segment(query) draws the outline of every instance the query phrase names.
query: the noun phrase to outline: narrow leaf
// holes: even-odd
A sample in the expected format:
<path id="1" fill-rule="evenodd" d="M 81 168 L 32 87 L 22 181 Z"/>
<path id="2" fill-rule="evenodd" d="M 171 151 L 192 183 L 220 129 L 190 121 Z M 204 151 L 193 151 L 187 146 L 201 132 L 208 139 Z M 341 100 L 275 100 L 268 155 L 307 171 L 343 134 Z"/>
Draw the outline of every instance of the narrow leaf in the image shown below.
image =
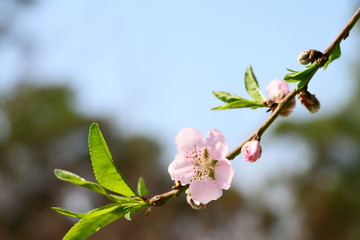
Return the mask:
<path id="1" fill-rule="evenodd" d="M 300 72 L 298 71 L 294 70 L 287 68 L 286 68 L 289 72 L 296 73 Z"/>
<path id="2" fill-rule="evenodd" d="M 144 179 L 141 176 L 138 181 L 137 192 L 139 195 L 140 196 L 144 196 L 148 194 L 149 192 L 147 188 L 146 187 Z"/>
<path id="3" fill-rule="evenodd" d="M 313 67 L 311 71 L 299 82 L 301 83 L 298 83 L 297 88 L 297 89 L 301 89 L 306 86 L 316 72 L 319 68 L 318 65 L 315 65 L 315 67 Z"/>
<path id="4" fill-rule="evenodd" d="M 78 213 L 72 212 L 66 209 L 58 207 L 53 207 L 51 208 L 61 214 L 69 216 L 76 218 L 82 218 L 87 215 L 85 214 L 87 213 Z"/>
<path id="5" fill-rule="evenodd" d="M 57 178 L 61 180 L 65 181 L 81 186 L 106 196 L 111 200 L 115 202 L 123 202 L 123 197 L 111 194 L 110 194 L 100 185 L 96 183 L 88 181 L 75 174 L 68 171 L 59 169 L 55 169 L 54 172 Z"/>
<path id="6" fill-rule="evenodd" d="M 136 196 L 136 193 L 128 183 L 114 164 L 111 154 L 109 150 L 101 132 L 97 123 L 93 123 L 90 127 L 89 138 L 89 146 L 91 159 L 93 168 L 97 181 L 105 188 L 117 193 L 127 196 Z"/>
<path id="7" fill-rule="evenodd" d="M 250 66 L 246 69 L 244 78 L 245 82 L 245 87 L 249 95 L 255 100 L 259 102 L 267 101 L 266 100 L 266 99 L 259 89 L 259 86 L 256 78 L 252 70 L 252 67 Z"/>
<path id="8" fill-rule="evenodd" d="M 295 71 L 291 70 L 291 73 L 286 74 L 284 78 L 285 81 L 290 82 L 297 82 L 308 79 L 309 81 L 311 78 L 318 69 L 318 64 L 316 63 L 311 64 L 313 65 L 308 66 L 305 70 L 301 71 Z"/>
<path id="9" fill-rule="evenodd" d="M 104 188 L 98 184 L 93 182 L 87 181 L 79 176 L 75 174 L 68 171 L 59 169 L 55 169 L 54 172 L 57 178 L 58 178 L 61 180 L 65 181 L 84 187 L 101 194 L 107 195 L 107 194 Z"/>
<path id="10" fill-rule="evenodd" d="M 326 69 L 329 64 L 333 61 L 337 59 L 341 56 L 341 52 L 340 45 L 339 43 L 332 53 L 328 58 L 328 60 L 324 66 L 323 67 L 324 71 Z"/>
<path id="11" fill-rule="evenodd" d="M 89 215 L 89 216 L 83 218 L 74 225 L 67 233 L 63 238 L 63 240 L 83 240 L 110 223 L 125 215 L 127 211 L 123 206 L 116 206 L 109 211 L 102 214 L 95 215 L 95 213 L 93 216 Z"/>
<path id="12" fill-rule="evenodd" d="M 149 203 L 137 198 L 124 197 L 127 201 L 121 204 L 115 203 L 106 205 L 83 214 L 79 213 L 73 213 L 65 209 L 59 208 L 55 208 L 53 209 L 63 214 L 75 217 L 81 218 L 69 231 L 64 237 L 63 240 L 80 240 L 85 239 L 89 236 L 103 227 L 121 217 L 126 217 L 129 221 L 131 218 L 131 214 L 142 209 L 149 207 Z"/>
<path id="13" fill-rule="evenodd" d="M 261 103 L 259 103 L 255 101 L 243 98 L 240 100 L 239 100 L 229 103 L 225 105 L 214 108 L 211 110 L 221 110 L 237 108 L 251 108 L 253 109 L 261 107 L 265 107 L 265 105 Z"/>
<path id="14" fill-rule="evenodd" d="M 216 97 L 220 100 L 226 103 L 228 103 L 242 99 L 241 97 L 234 95 L 232 95 L 229 93 L 221 91 L 214 91 L 213 93 L 215 96 Z"/>
<path id="15" fill-rule="evenodd" d="M 52 209 L 58 212 L 58 213 L 80 219 L 86 217 L 94 217 L 111 211 L 115 209 L 121 205 L 117 204 L 113 203 L 114 204 L 109 204 L 92 210 L 86 213 L 76 213 L 63 208 L 57 207 L 52 207 Z"/>
<path id="16" fill-rule="evenodd" d="M 130 211 L 126 212 L 126 214 L 124 216 L 125 219 L 129 221 L 131 221 L 131 211 Z"/>

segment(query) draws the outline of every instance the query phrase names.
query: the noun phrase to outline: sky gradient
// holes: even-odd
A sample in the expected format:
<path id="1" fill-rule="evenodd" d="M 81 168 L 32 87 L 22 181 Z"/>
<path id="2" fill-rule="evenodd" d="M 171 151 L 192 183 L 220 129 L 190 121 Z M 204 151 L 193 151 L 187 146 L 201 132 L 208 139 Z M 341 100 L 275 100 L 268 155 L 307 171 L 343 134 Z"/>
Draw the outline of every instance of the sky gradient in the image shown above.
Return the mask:
<path id="1" fill-rule="evenodd" d="M 322 51 L 328 46 L 356 10 L 356 1 L 290 1 L 187 1 L 135 1 L 56 0 L 52 1 L 41 1 L 35 6 L 22 12 L 16 22 L 13 32 L 32 40 L 34 49 L 31 63 L 27 66 L 29 81 L 42 84 L 67 84 L 77 92 L 77 109 L 86 114 L 100 114 L 112 117 L 123 131 L 129 134 L 147 134 L 157 139 L 164 147 L 164 157 L 169 164 L 175 153 L 174 139 L 179 130 L 186 127 L 197 128 L 205 134 L 210 128 L 216 128 L 223 132 L 231 149 L 240 143 L 255 130 L 268 115 L 264 109 L 256 110 L 241 109 L 237 110 L 211 111 L 212 107 L 220 106 L 221 102 L 212 96 L 212 91 L 225 91 L 247 97 L 244 87 L 243 78 L 245 69 L 251 64 L 263 92 L 270 80 L 283 77 L 287 73 L 286 68 L 300 70 L 305 68 L 295 61 L 300 52 L 311 48 Z M 352 34 L 342 45 L 342 57 L 331 64 L 327 70 L 318 72 L 310 85 L 309 90 L 319 98 L 322 108 L 318 114 L 312 115 L 299 106 L 289 118 L 295 121 L 325 116 L 343 105 L 351 94 L 352 78 L 351 68 L 357 53 L 359 38 L 358 34 Z M 296 170 L 300 165 L 286 162 L 282 147 L 289 148 L 283 141 L 278 143 L 268 142 L 266 133 L 263 138 L 263 157 L 254 165 L 243 162 L 241 158 L 235 159 L 235 181 L 242 187 L 247 188 L 245 182 L 254 182 L 262 174 L 274 174 L 280 166 L 283 171 Z M 5 89 L 16 87 L 17 66 L 23 61 L 11 46 L 0 52 L 0 65 L 5 66 L 0 73 L 0 88 Z M 299 146 L 296 151 L 302 151 L 304 146 Z"/>

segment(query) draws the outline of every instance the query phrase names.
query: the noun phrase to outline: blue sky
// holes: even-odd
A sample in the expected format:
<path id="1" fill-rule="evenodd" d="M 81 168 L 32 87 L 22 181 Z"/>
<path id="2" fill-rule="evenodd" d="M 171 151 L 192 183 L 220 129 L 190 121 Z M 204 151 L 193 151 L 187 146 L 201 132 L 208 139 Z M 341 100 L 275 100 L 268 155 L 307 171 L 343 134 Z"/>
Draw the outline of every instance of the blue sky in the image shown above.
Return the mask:
<path id="1" fill-rule="evenodd" d="M 16 22 L 15 32 L 34 41 L 35 51 L 28 73 L 32 81 L 44 84 L 68 84 L 77 91 L 77 108 L 87 114 L 101 114 L 112 117 L 119 125 L 122 130 L 130 134 L 148 134 L 164 145 L 164 157 L 169 163 L 175 153 L 174 140 L 178 131 L 185 127 L 197 128 L 205 134 L 209 128 L 216 128 L 223 132 L 231 149 L 254 131 L 268 115 L 264 110 L 245 110 L 209 111 L 222 103 L 211 95 L 214 90 L 226 91 L 247 97 L 243 83 L 244 70 L 251 64 L 263 91 L 271 79 L 282 78 L 286 73 L 286 68 L 299 70 L 304 68 L 295 61 L 299 52 L 312 48 L 323 51 L 346 23 L 356 9 L 355 1 L 346 0 L 338 1 L 236 1 L 194 0 L 168 1 L 76 0 L 55 0 L 51 1 L 39 1 L 38 5 L 21 13 Z M 351 65 L 356 57 L 358 34 L 352 34 L 342 45 L 343 56 L 324 71 L 319 71 L 310 85 L 310 91 L 316 94 L 323 107 L 317 115 L 311 115 L 299 106 L 288 119 L 295 120 L 323 118 L 347 101 L 352 83 Z M 263 157 L 259 163 L 253 164 L 244 163 L 241 158 L 235 159 L 236 182 L 244 187 L 244 182 L 254 182 L 263 174 L 270 174 L 280 168 L 285 172 L 300 168 L 296 163 L 289 163 L 283 153 L 284 142 L 278 143 L 270 142 L 266 133 L 263 139 Z M 7 89 L 15 86 L 16 66 L 21 60 L 10 46 L 0 53 L 0 62 L 5 68 L 0 71 L 0 88 Z M 305 149 L 301 146 L 298 151 Z"/>

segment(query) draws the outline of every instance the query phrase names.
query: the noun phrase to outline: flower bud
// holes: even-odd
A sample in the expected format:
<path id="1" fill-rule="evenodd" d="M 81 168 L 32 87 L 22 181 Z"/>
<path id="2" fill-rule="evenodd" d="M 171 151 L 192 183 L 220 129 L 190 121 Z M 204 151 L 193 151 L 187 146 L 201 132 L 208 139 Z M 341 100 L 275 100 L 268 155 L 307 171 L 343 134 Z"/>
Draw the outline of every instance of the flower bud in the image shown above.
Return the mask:
<path id="1" fill-rule="evenodd" d="M 298 55 L 298 59 L 297 59 L 299 63 L 303 65 L 308 65 L 306 64 L 312 63 L 320 59 L 324 56 L 322 52 L 321 52 L 317 50 L 312 49 L 302 52 Z"/>
<path id="2" fill-rule="evenodd" d="M 261 157 L 262 150 L 260 145 L 259 141 L 255 140 L 253 140 L 243 144 L 245 145 L 241 148 L 241 152 L 243 157 L 245 161 L 254 162 Z"/>
<path id="3" fill-rule="evenodd" d="M 309 64 L 310 62 L 311 64 L 310 55 L 310 50 L 306 50 L 308 51 L 301 52 L 298 56 L 297 60 L 300 64 L 305 65 Z"/>
<path id="4" fill-rule="evenodd" d="M 318 112 L 320 108 L 320 103 L 319 101 L 314 94 L 312 94 L 306 90 L 302 90 L 298 95 L 299 100 L 300 98 L 301 104 L 302 104 L 310 111 L 308 112 L 314 113 Z"/>
<path id="5" fill-rule="evenodd" d="M 274 101 L 274 102 L 278 103 L 290 93 L 288 83 L 285 81 L 281 79 L 275 79 L 269 83 L 266 89 L 267 94 L 268 93 L 270 100 Z"/>
<path id="6" fill-rule="evenodd" d="M 289 104 L 285 107 L 279 115 L 279 116 L 283 117 L 287 117 L 288 116 L 292 113 L 294 108 L 295 108 L 296 104 L 296 101 L 294 97 Z"/>
<path id="7" fill-rule="evenodd" d="M 278 103 L 287 96 L 290 92 L 288 83 L 286 81 L 279 79 L 275 79 L 269 83 L 266 89 L 267 94 L 268 92 L 269 98 L 270 100 L 276 103 Z M 280 114 L 279 116 L 285 117 L 292 113 L 292 109 L 294 108 L 296 104 L 296 100 L 292 99 L 291 101 L 286 107 Z"/>

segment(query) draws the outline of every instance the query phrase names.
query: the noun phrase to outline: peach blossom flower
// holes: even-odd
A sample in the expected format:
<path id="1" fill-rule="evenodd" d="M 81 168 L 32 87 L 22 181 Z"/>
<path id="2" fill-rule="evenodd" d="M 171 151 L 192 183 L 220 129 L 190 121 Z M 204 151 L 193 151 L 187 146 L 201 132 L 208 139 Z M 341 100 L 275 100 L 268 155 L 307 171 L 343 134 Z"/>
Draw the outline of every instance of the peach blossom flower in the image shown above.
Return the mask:
<path id="1" fill-rule="evenodd" d="M 233 169 L 230 162 L 226 157 L 228 149 L 225 139 L 221 132 L 215 129 L 209 130 L 207 137 L 203 136 L 200 131 L 190 128 L 185 128 L 180 131 L 176 138 L 176 146 L 179 152 L 175 157 L 175 160 L 169 165 L 168 170 L 172 180 L 178 181 L 183 185 L 190 184 L 187 191 L 196 205 L 205 204 L 222 196 L 222 190 L 225 189 L 225 190 L 229 189 L 234 173 Z"/>

